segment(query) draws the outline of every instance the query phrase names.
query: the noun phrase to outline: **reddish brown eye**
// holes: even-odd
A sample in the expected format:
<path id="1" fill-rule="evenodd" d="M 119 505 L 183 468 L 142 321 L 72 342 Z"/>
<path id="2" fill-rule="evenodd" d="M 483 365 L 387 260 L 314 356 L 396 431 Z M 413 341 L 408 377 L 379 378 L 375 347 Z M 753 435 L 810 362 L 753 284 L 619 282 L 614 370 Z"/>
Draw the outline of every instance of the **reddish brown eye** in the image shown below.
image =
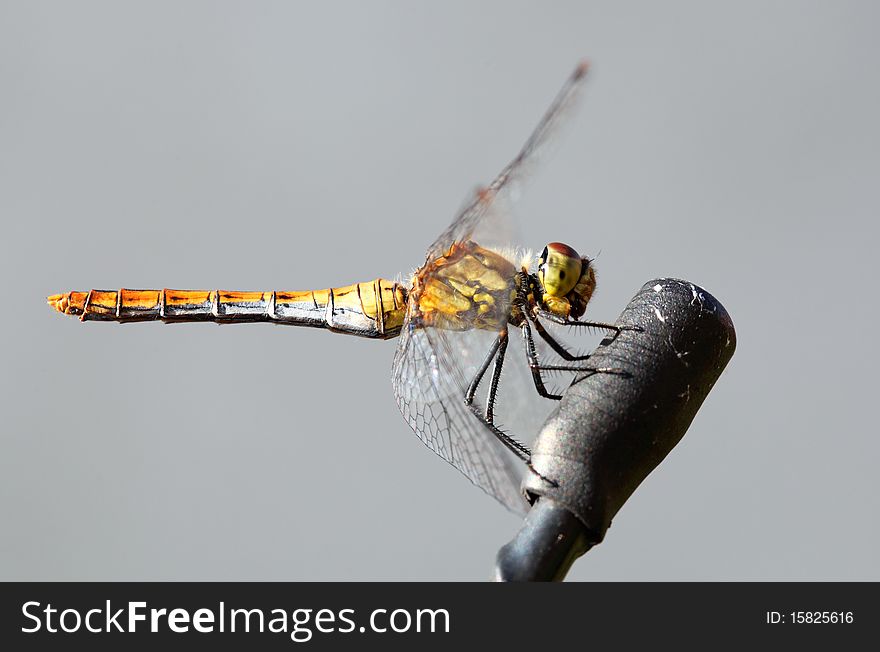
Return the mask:
<path id="1" fill-rule="evenodd" d="M 573 248 L 561 243 L 550 243 L 545 248 L 541 258 L 541 264 L 538 270 L 538 277 L 546 294 L 557 297 L 563 297 L 574 288 L 581 273 L 583 264 L 579 255 Z"/>
<path id="2" fill-rule="evenodd" d="M 548 251 L 572 258 L 580 259 L 578 252 L 568 245 L 563 243 L 555 242 L 553 243 L 549 243 L 545 249 L 545 260 L 547 255 Z"/>

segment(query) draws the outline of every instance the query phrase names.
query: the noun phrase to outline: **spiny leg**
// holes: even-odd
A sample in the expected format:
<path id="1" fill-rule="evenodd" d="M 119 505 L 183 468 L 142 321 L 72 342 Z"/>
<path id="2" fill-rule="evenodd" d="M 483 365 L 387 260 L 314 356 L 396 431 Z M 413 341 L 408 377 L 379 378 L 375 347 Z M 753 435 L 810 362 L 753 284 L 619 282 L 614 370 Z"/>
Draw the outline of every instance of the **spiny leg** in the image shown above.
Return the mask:
<path id="1" fill-rule="evenodd" d="M 469 405 L 468 407 L 478 419 L 486 425 L 495 437 L 518 457 L 530 466 L 531 453 L 530 449 L 509 435 L 505 433 L 492 423 L 486 420 L 485 416 L 475 405 Z"/>
<path id="2" fill-rule="evenodd" d="M 525 349 L 528 365 L 532 375 L 534 384 L 539 395 L 552 400 L 561 400 L 562 396 L 550 393 L 546 388 L 541 373 L 541 369 L 538 362 L 536 349 L 528 320 L 524 320 L 521 327 L 523 332 Z"/>
<path id="3" fill-rule="evenodd" d="M 561 400 L 562 396 L 548 392 L 544 383 L 541 371 L 566 371 L 608 373 L 627 375 L 624 370 L 609 368 L 594 368 L 572 365 L 540 365 L 537 358 L 537 353 L 528 319 L 524 319 L 522 327 L 525 343 L 526 355 L 536 389 L 540 395 L 548 399 Z M 642 330 L 637 327 L 619 327 L 609 324 L 594 322 L 577 322 L 560 318 L 545 311 L 540 310 L 535 313 L 540 316 L 545 316 L 552 321 L 565 325 L 591 326 L 615 331 L 615 336 L 623 330 Z M 586 360 L 590 356 L 573 356 L 543 328 L 535 317 L 533 320 L 542 338 L 561 356 L 570 361 Z M 559 486 L 557 482 L 544 476 L 534 468 L 529 457 L 527 464 L 529 469 L 544 481 L 555 487 Z"/>
<path id="4" fill-rule="evenodd" d="M 569 361 L 584 361 L 589 359 L 590 355 L 575 355 L 570 352 L 557 340 L 547 331 L 537 318 L 533 318 L 533 322 L 538 333 L 545 342 L 562 358 Z"/>
<path id="5" fill-rule="evenodd" d="M 528 321 L 524 321 L 522 327 L 524 336 L 526 353 L 528 363 L 536 389 L 542 397 L 554 400 L 561 400 L 562 396 L 550 393 L 545 387 L 541 371 L 559 371 L 576 372 L 607 373 L 617 375 L 628 375 L 626 371 L 618 368 L 600 367 L 589 367 L 578 365 L 541 365 L 538 360 L 534 341 Z"/>
<path id="6" fill-rule="evenodd" d="M 487 399 L 485 418 L 490 424 L 494 424 L 494 405 L 496 397 L 508 341 L 508 332 L 506 327 L 499 336 L 496 350 L 495 361 Z"/>
<path id="7" fill-rule="evenodd" d="M 615 375 L 629 376 L 630 374 L 624 370 L 619 368 L 603 367 L 588 367 L 573 365 L 539 365 L 535 366 L 539 371 L 582 372 L 603 373 Z"/>
<path id="8" fill-rule="evenodd" d="M 544 481 L 553 486 L 558 486 L 557 482 L 542 475 L 533 466 L 531 462 L 531 452 L 529 448 L 498 428 L 494 423 L 494 415 L 493 411 L 508 341 L 508 332 L 506 327 L 499 335 L 469 386 L 465 398 L 465 403 L 474 415 L 483 422 L 493 435 L 507 448 L 525 463 L 528 469 Z M 473 399 L 479 384 L 486 372 L 490 363 L 494 359 L 495 363 L 489 389 L 485 414 L 481 413 L 479 409 L 473 403 Z"/>
<path id="9" fill-rule="evenodd" d="M 504 357 L 508 342 L 508 333 L 506 328 L 500 331 L 488 354 L 478 369 L 465 394 L 465 403 L 469 408 L 491 431 L 502 443 L 524 461 L 528 462 L 531 454 L 528 448 L 497 428 L 494 424 L 494 417 L 493 410 Z M 485 415 L 473 403 L 474 396 L 481 381 L 493 360 L 495 364 L 491 381 Z"/>
<path id="10" fill-rule="evenodd" d="M 497 439 L 507 448 L 525 463 L 528 469 L 543 481 L 554 487 L 559 486 L 557 481 L 546 477 L 534 468 L 531 459 L 531 452 L 529 448 L 520 442 L 505 433 L 492 423 L 488 421 L 484 415 L 475 406 L 469 403 L 468 407 L 477 418 L 481 420 Z"/>
<path id="11" fill-rule="evenodd" d="M 542 318 L 560 325 L 582 327 L 590 327 L 613 331 L 618 334 L 624 330 L 642 330 L 638 327 L 630 326 L 619 326 L 602 322 L 581 321 L 564 318 L 543 309 L 539 309 L 534 312 L 536 316 Z"/>
<path id="12" fill-rule="evenodd" d="M 505 331 L 501 332 L 493 344 L 484 360 L 477 371 L 466 392 L 465 397 L 465 404 L 471 407 L 477 389 L 490 364 L 495 360 L 497 353 L 502 344 L 502 339 L 504 342 L 504 347 L 506 348 L 507 333 L 505 328 Z"/>

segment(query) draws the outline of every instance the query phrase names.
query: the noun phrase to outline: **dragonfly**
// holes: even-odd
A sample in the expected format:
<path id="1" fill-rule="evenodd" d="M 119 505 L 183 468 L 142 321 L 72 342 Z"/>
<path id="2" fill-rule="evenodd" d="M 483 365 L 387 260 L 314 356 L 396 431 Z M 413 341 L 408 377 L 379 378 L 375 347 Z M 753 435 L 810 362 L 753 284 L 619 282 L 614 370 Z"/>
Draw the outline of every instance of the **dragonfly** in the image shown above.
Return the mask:
<path id="1" fill-rule="evenodd" d="M 47 296 L 48 304 L 61 313 L 79 316 L 81 320 L 138 321 L 211 321 L 223 323 L 265 322 L 327 329 L 333 332 L 377 339 L 399 338 L 392 366 L 392 386 L 396 402 L 405 420 L 423 443 L 485 492 L 516 513 L 528 510 L 528 498 L 519 491 L 524 473 L 533 472 L 530 449 L 497 423 L 495 409 L 512 328 L 522 334 L 523 350 L 534 391 L 543 399 L 558 400 L 562 397 L 548 389 L 547 375 L 558 372 L 622 374 L 618 369 L 590 367 L 587 355 L 576 355 L 547 328 L 548 324 L 602 329 L 619 333 L 624 327 L 581 319 L 596 288 L 595 262 L 564 243 L 549 242 L 538 257 L 519 260 L 515 251 L 504 247 L 504 235 L 510 228 L 507 207 L 560 123 L 579 98 L 589 66 L 581 62 L 571 74 L 518 154 L 489 185 L 477 191 L 428 249 L 424 263 L 406 283 L 383 279 L 320 290 L 248 292 L 217 290 L 138 290 L 134 289 L 75 291 Z M 560 358 L 558 365 L 540 362 L 534 333 Z"/>

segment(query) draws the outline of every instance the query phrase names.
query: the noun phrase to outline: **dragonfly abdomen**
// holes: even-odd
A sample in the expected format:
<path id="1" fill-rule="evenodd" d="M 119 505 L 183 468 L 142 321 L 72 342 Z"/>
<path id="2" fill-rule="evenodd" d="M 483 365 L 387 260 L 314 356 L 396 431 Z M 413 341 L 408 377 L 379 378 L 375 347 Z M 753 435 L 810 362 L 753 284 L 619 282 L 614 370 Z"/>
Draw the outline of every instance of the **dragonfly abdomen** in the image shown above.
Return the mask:
<path id="1" fill-rule="evenodd" d="M 125 322 L 159 320 L 167 322 L 210 321 L 221 323 L 235 323 L 261 321 L 329 329 L 334 331 L 366 337 L 387 339 L 398 335 L 403 322 L 406 304 L 406 290 L 398 284 L 382 278 L 374 281 L 323 290 L 297 291 L 242 292 L 219 290 L 93 290 L 86 292 L 69 292 L 48 297 L 48 304 L 62 313 L 80 316 L 81 320 L 99 320 Z"/>

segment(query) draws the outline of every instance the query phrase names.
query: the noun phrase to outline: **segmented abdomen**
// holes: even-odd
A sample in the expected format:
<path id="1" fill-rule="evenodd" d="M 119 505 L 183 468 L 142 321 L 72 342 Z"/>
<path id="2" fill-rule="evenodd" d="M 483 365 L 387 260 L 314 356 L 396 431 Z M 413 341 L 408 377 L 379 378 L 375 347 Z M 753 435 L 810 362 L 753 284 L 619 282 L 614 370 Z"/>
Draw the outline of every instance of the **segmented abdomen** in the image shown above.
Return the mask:
<path id="1" fill-rule="evenodd" d="M 126 322 L 147 320 L 178 321 L 214 321 L 222 323 L 265 321 L 302 326 L 325 328 L 335 331 L 372 338 L 390 338 L 399 334 L 406 308 L 406 290 L 399 284 L 383 279 L 316 291 L 297 291 L 243 292 L 219 290 L 92 290 L 88 292 L 69 292 L 48 297 L 48 304 L 64 314 L 77 315 L 83 320 L 104 320 Z"/>

